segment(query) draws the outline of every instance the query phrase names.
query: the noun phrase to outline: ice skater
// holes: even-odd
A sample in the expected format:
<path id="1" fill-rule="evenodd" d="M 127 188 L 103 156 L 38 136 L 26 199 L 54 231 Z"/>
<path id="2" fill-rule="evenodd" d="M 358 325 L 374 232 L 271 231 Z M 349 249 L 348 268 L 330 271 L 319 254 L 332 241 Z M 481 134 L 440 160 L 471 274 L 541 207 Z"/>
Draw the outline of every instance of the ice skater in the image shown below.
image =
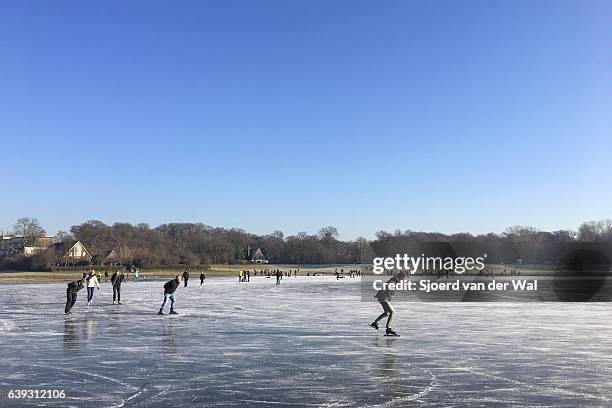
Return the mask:
<path id="1" fill-rule="evenodd" d="M 160 315 L 164 315 L 163 310 L 166 303 L 169 298 L 171 303 L 170 310 L 169 314 L 178 314 L 175 310 L 174 312 L 175 297 L 174 293 L 180 284 L 180 275 L 177 275 L 173 280 L 169 281 L 164 284 L 164 300 L 162 304 L 158 313 Z"/>
<path id="2" fill-rule="evenodd" d="M 200 277 L 200 289 L 203 286 L 204 282 L 204 281 L 206 278 L 205 274 L 203 273 L 205 272 L 201 272 Z"/>
<path id="3" fill-rule="evenodd" d="M 113 289 L 113 303 L 114 305 L 116 300 L 118 305 L 122 305 L 121 300 L 121 284 L 125 282 L 125 276 L 123 273 L 119 273 L 119 271 L 115 271 L 112 276 L 111 278 L 111 282 Z"/>
<path id="4" fill-rule="evenodd" d="M 75 303 L 77 299 L 77 293 L 86 285 L 86 281 L 82 279 L 72 282 L 67 285 L 67 299 L 65 307 L 65 315 L 71 315 L 71 310 Z"/>
<path id="5" fill-rule="evenodd" d="M 275 276 L 276 276 L 276 285 L 280 285 L 282 278 L 282 273 L 281 271 L 277 269 Z"/>
<path id="6" fill-rule="evenodd" d="M 388 280 L 385 288 L 378 291 L 375 296 L 380 303 L 383 309 L 383 313 L 379 316 L 376 319 L 370 326 L 377 330 L 379 330 L 378 320 L 379 321 L 387 316 L 386 329 L 386 336 L 399 336 L 392 328 L 392 323 L 395 316 L 395 310 L 390 302 L 396 290 L 389 289 L 388 285 L 392 283 L 394 284 L 406 280 L 407 276 L 405 272 L 400 272 L 395 276 Z"/>
<path id="7" fill-rule="evenodd" d="M 184 287 L 187 287 L 188 285 L 189 273 L 187 268 L 186 267 L 182 275 L 182 276 L 184 283 Z"/>
<path id="8" fill-rule="evenodd" d="M 100 289 L 100 285 L 97 277 L 94 270 L 91 270 L 89 276 L 88 274 L 87 283 L 87 296 L 88 306 L 90 306 L 93 300 L 94 293 L 96 288 L 96 286 L 99 291 Z"/>

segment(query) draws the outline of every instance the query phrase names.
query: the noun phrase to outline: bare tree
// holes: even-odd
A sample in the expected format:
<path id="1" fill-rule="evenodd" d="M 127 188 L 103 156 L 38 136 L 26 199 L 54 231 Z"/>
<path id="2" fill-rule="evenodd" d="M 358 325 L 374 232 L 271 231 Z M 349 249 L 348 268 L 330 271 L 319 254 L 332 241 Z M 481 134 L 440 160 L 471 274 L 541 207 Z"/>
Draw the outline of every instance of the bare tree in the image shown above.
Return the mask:
<path id="1" fill-rule="evenodd" d="M 19 218 L 14 226 L 14 231 L 15 235 L 23 237 L 24 245 L 27 246 L 35 246 L 38 238 L 45 235 L 46 231 L 42 227 L 39 222 L 36 218 L 22 217 L 24 218 Z"/>
<path id="2" fill-rule="evenodd" d="M 321 228 L 319 231 L 319 236 L 324 240 L 329 240 L 336 239 L 339 235 L 337 228 L 336 228 L 332 226 L 328 226 L 328 227 Z"/>
<path id="3" fill-rule="evenodd" d="M 282 240 L 284 239 L 284 234 L 283 232 L 279 230 L 276 230 L 270 234 L 271 237 L 276 238 Z"/>
<path id="4" fill-rule="evenodd" d="M 585 223 L 581 224 L 578 230 L 578 239 L 585 241 L 601 241 L 610 239 L 612 236 L 612 220 L 608 219 L 604 219 L 606 220 L 583 222 Z"/>

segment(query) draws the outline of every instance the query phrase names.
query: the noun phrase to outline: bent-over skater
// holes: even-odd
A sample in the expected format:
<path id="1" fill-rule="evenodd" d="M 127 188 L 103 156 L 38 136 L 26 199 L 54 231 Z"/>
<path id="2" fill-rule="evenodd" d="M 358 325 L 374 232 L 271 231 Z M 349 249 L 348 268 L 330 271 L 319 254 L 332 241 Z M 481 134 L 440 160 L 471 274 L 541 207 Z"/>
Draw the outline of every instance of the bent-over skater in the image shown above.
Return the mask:
<path id="1" fill-rule="evenodd" d="M 174 293 L 180 284 L 180 277 L 178 274 L 173 280 L 169 281 L 164 284 L 164 300 L 159 310 L 158 314 L 163 315 L 163 310 L 166 303 L 169 298 L 171 303 L 170 310 L 169 314 L 178 314 L 175 310 L 174 312 L 175 297 Z"/>
<path id="2" fill-rule="evenodd" d="M 67 286 L 67 299 L 65 309 L 65 315 L 71 315 L 71 310 L 75 303 L 77 299 L 77 294 L 85 285 L 85 280 L 83 279 L 71 282 Z"/>
<path id="3" fill-rule="evenodd" d="M 379 330 L 378 320 L 379 321 L 387 316 L 386 329 L 386 336 L 398 336 L 398 334 L 394 331 L 391 326 L 395 316 L 395 310 L 390 302 L 396 290 L 389 289 L 389 284 L 393 283 L 394 284 L 405 280 L 407 276 L 405 272 L 400 272 L 395 276 L 388 280 L 384 288 L 378 291 L 375 296 L 380 303 L 383 309 L 383 313 L 379 316 L 376 319 L 370 326 L 377 330 Z"/>

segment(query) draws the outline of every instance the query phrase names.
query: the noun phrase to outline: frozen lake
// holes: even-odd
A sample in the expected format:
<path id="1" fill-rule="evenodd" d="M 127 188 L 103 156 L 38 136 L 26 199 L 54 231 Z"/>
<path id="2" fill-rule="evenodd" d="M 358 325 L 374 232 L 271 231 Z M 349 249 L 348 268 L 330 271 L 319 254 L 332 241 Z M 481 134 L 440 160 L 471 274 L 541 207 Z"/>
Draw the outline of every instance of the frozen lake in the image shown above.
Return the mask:
<path id="1" fill-rule="evenodd" d="M 188 288 L 177 289 L 177 316 L 156 316 L 162 300 L 162 282 L 124 283 L 122 290 L 123 306 L 113 306 L 111 284 L 104 283 L 89 310 L 86 305 L 86 290 L 81 290 L 71 318 L 64 318 L 65 285 L 0 285 L 2 304 L 0 311 L 0 406 L 20 406 L 18 401 L 6 398 L 10 389 L 65 389 L 66 399 L 27 400 L 28 406 L 120 407 L 239 406 L 458 406 L 612 406 L 612 308 L 611 304 L 541 303 L 396 303 L 397 316 L 394 328 L 403 336 L 398 339 L 387 338 L 367 326 L 381 311 L 379 304 L 361 302 L 359 280 L 324 277 L 284 278 L 281 286 L 275 286 L 273 278 L 254 277 L 249 284 L 226 278 L 210 279 L 201 290 L 197 279 L 191 279 Z"/>

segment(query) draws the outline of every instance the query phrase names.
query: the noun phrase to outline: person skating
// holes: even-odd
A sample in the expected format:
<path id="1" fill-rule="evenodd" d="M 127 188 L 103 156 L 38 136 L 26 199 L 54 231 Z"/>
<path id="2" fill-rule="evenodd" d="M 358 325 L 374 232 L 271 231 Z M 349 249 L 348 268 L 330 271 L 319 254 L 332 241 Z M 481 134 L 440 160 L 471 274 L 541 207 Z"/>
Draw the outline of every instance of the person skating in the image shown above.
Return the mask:
<path id="1" fill-rule="evenodd" d="M 377 330 L 379 330 L 378 320 L 379 321 L 387 316 L 386 329 L 386 336 L 399 336 L 391 327 L 395 314 L 395 310 L 390 302 L 396 290 L 389 289 L 388 284 L 394 284 L 405 280 L 407 276 L 404 272 L 400 272 L 395 276 L 388 280 L 385 288 L 378 291 L 375 296 L 380 303 L 383 309 L 383 313 L 379 316 L 376 319 L 370 326 Z"/>
<path id="2" fill-rule="evenodd" d="M 71 310 L 75 303 L 77 299 L 77 293 L 86 285 L 86 281 L 83 279 L 71 282 L 67 286 L 67 299 L 65 307 L 65 315 L 71 315 Z"/>
<path id="3" fill-rule="evenodd" d="M 277 270 L 276 273 L 276 285 L 280 285 L 282 278 L 282 272 L 279 270 Z"/>
<path id="4" fill-rule="evenodd" d="M 200 287 L 202 287 L 204 283 L 204 281 L 206 278 L 205 274 L 203 273 L 205 272 L 201 272 L 200 277 Z"/>
<path id="5" fill-rule="evenodd" d="M 188 269 L 186 267 L 182 275 L 182 276 L 184 283 L 184 287 L 187 287 L 188 283 L 189 275 Z"/>
<path id="6" fill-rule="evenodd" d="M 113 289 L 113 303 L 114 305 L 116 300 L 118 305 L 122 305 L 121 300 L 121 284 L 125 282 L 125 277 L 123 273 L 119 273 L 119 271 L 115 271 L 112 276 L 111 278 L 111 282 Z"/>
<path id="7" fill-rule="evenodd" d="M 91 305 L 96 287 L 99 291 L 100 289 L 100 285 L 97 277 L 94 270 L 91 270 L 87 280 L 87 298 L 88 306 Z"/>
<path id="8" fill-rule="evenodd" d="M 174 312 L 175 297 L 174 293 L 180 284 L 180 277 L 178 274 L 173 280 L 169 281 L 164 284 L 164 300 L 159 310 L 158 314 L 163 315 L 163 310 L 166 303 L 169 298 L 171 303 L 170 310 L 169 314 L 178 314 L 175 310 Z"/>

